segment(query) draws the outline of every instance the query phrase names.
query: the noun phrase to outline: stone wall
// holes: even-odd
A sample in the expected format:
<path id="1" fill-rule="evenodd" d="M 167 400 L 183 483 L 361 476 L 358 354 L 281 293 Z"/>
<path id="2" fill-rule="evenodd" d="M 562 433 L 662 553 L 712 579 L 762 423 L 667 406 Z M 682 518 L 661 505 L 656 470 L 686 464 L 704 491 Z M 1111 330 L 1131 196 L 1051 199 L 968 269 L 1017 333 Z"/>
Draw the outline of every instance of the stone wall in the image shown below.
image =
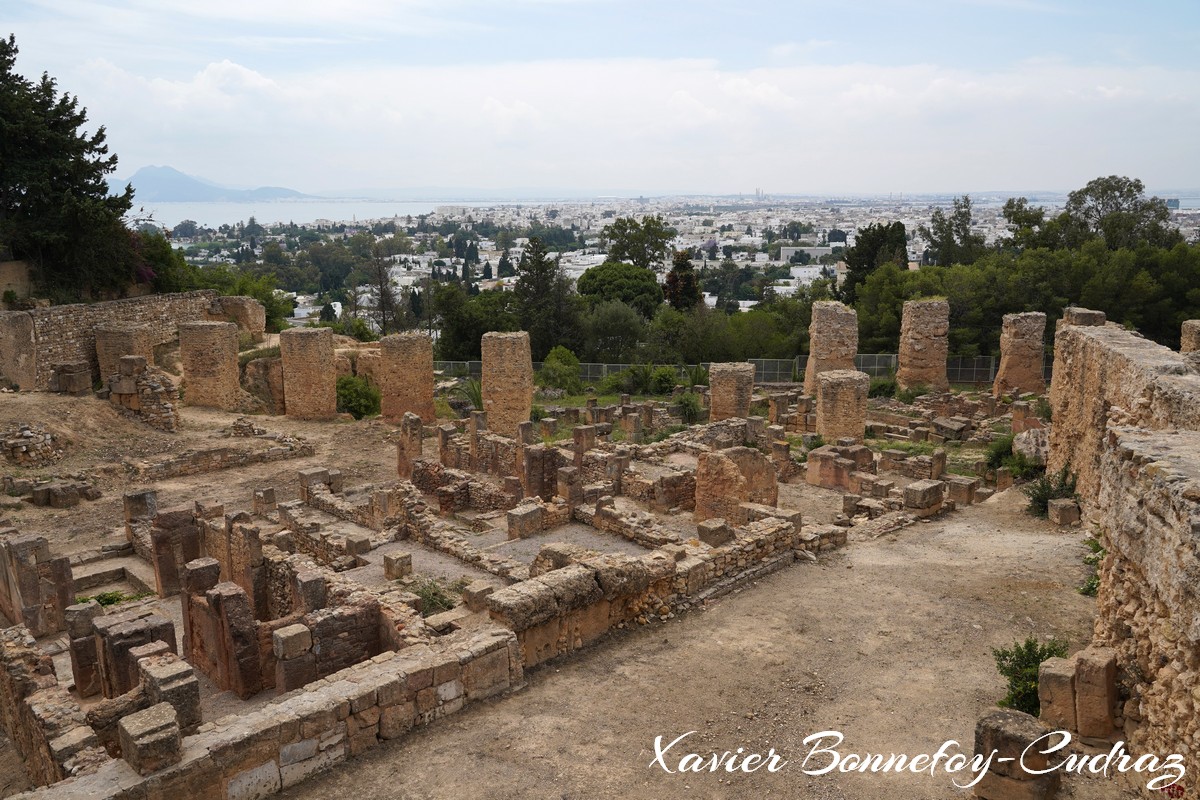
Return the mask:
<path id="1" fill-rule="evenodd" d="M 737 505 L 747 502 L 775 506 L 778 496 L 777 476 L 773 463 L 758 450 L 747 447 L 734 447 L 701 454 L 695 476 L 695 506 L 693 517 L 696 522 L 712 518 L 735 519 Z"/>
<path id="2" fill-rule="evenodd" d="M 450 634 L 428 645 L 419 644 L 394 653 L 383 653 L 370 660 L 341 671 L 308 691 L 286 694 L 251 712 L 225 716 L 183 740 L 177 761 L 143 779 L 123 761 L 108 761 L 90 774 L 18 796 L 22 800 L 72 800 L 83 797 L 99 800 L 138 797 L 171 798 L 235 798 L 264 797 L 293 786 L 315 773 L 362 754 L 386 740 L 395 739 L 480 700 L 522 687 L 525 679 L 514 633 L 485 624 L 482 628 Z"/>
<path id="3" fill-rule="evenodd" d="M 748 418 L 754 384 L 754 365 L 749 363 L 716 363 L 709 366 L 710 406 L 710 420 L 714 422 L 730 418 Z"/>
<path id="4" fill-rule="evenodd" d="M 1050 393 L 1053 424 L 1050 429 L 1048 471 L 1053 473 L 1065 466 L 1078 477 L 1077 489 L 1086 502 L 1096 498 L 1099 488 L 1099 464 L 1108 422 L 1151 429 L 1177 428 L 1200 431 L 1200 375 L 1194 374 L 1184 356 L 1115 325 L 1105 325 L 1103 313 L 1071 308 L 1060 323 L 1055 339 L 1055 360 Z"/>
<path id="5" fill-rule="evenodd" d="M 35 330 L 33 316 L 27 312 L 8 312 L 0 311 L 0 380 L 0 386 L 5 382 L 27 391 L 37 388 L 37 363 Z M 49 383 L 49 372 L 45 378 L 47 387 Z"/>
<path id="6" fill-rule="evenodd" d="M 153 427 L 169 432 L 176 432 L 179 427 L 178 405 L 179 393 L 170 376 L 164 371 L 156 367 L 148 367 L 145 357 L 129 355 L 120 357 L 117 373 L 108 378 L 106 390 L 110 404 L 124 412 L 130 413 Z"/>
<path id="7" fill-rule="evenodd" d="M 336 380 L 333 332 L 328 328 L 289 328 L 280 333 L 280 343 L 283 371 L 285 406 L 287 416 L 303 419 L 331 419 L 337 415 Z"/>
<path id="8" fill-rule="evenodd" d="M 416 332 L 408 332 L 384 337 L 380 343 L 380 365 L 374 382 L 379 386 L 382 394 L 381 405 L 382 416 L 389 421 L 397 422 L 408 412 L 415 414 L 426 424 L 433 424 L 437 421 L 434 409 L 434 385 L 433 346 L 431 338 L 427 334 Z"/>
<path id="9" fill-rule="evenodd" d="M 184 400 L 188 406 L 210 407 L 233 411 L 242 405 L 238 360 L 238 327 L 234 323 L 218 322 L 190 322 L 179 325 L 180 349 L 184 386 Z"/>
<path id="10" fill-rule="evenodd" d="M 15 528 L 0 529 L 0 610 L 8 619 L 26 627 L 34 636 L 43 636 L 62 630 L 65 626 L 65 609 L 74 602 L 72 572 L 68 557 L 52 555 L 46 538 L 32 534 L 22 535 Z"/>
<path id="11" fill-rule="evenodd" d="M 221 296 L 218 301 L 220 306 L 219 313 L 237 325 L 238 330 L 249 334 L 250 342 L 257 343 L 264 341 L 266 326 L 266 314 L 264 306 L 253 298 L 241 296 Z M 217 314 L 216 309 L 212 313 Z"/>
<path id="12" fill-rule="evenodd" d="M 870 388 L 870 377 L 866 373 L 848 370 L 834 370 L 818 374 L 815 402 L 816 408 L 816 431 L 828 444 L 843 438 L 862 440 L 865 433 L 868 392 Z"/>
<path id="13" fill-rule="evenodd" d="M 1045 384 L 1043 367 L 1046 314 L 1039 312 L 1004 314 L 1000 341 L 1001 357 L 992 392 L 997 397 L 1014 391 L 1018 393 L 1031 392 L 1042 394 L 1045 390 Z"/>
<path id="14" fill-rule="evenodd" d="M 1143 753 L 1183 753 L 1188 774 L 1200 772 L 1200 634 L 1200 433 L 1189 431 L 1154 432 L 1111 427 L 1102 445 L 1097 502 L 1107 552 L 1099 567 L 1097 643 L 1114 648 L 1122 702 L 1110 715 L 1134 748 Z"/>
<path id="15" fill-rule="evenodd" d="M 932 391 L 947 391 L 949 387 L 947 373 L 949 318 L 949 303 L 943 299 L 907 300 L 903 306 L 896 382 L 901 389 L 923 386 Z"/>
<path id="16" fill-rule="evenodd" d="M 122 356 L 131 355 L 144 357 L 150 365 L 154 363 L 154 336 L 149 326 L 132 322 L 110 322 L 97 325 L 95 329 L 96 352 L 101 380 L 106 381 L 113 375 L 117 374 L 119 361 Z"/>
<path id="17" fill-rule="evenodd" d="M 854 370 L 858 344 L 857 313 L 838 301 L 816 301 L 812 307 L 812 317 L 809 329 L 809 351 L 804 382 L 804 393 L 811 396 L 817 391 L 816 376 L 822 372 L 832 370 Z"/>
<path id="18" fill-rule="evenodd" d="M 529 336 L 527 332 L 502 333 L 490 332 L 484 334 L 481 341 L 482 359 L 482 388 L 484 408 L 490 429 L 504 436 L 515 437 L 520 423 L 530 419 L 534 386 Z"/>

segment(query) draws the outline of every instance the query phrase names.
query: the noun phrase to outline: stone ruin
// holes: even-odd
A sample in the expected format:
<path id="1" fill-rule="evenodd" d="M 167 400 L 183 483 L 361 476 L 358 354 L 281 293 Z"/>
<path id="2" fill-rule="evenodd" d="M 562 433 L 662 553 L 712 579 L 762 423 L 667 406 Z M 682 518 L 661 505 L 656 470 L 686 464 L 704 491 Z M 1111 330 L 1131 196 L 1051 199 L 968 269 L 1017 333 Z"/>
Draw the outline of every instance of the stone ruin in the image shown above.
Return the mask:
<path id="1" fill-rule="evenodd" d="M 177 431 L 179 427 L 179 392 L 170 376 L 162 370 L 148 365 L 144 357 L 130 355 L 119 358 L 117 373 L 109 377 L 106 387 L 100 394 L 101 398 L 106 397 L 114 407 L 137 418 L 153 427 L 169 432 Z"/>
<path id="2" fill-rule="evenodd" d="M 484 333 L 481 341 L 482 363 L 482 389 L 484 408 L 479 410 L 486 412 L 493 430 L 505 436 L 514 436 L 520 423 L 528 420 L 531 412 L 534 387 L 529 336 L 528 332 L 499 333 L 501 332 Z"/>
<path id="3" fill-rule="evenodd" d="M 524 685 L 524 671 L 595 642 L 614 629 L 660 620 L 763 575 L 845 544 L 851 531 L 869 537 L 985 500 L 1012 477 L 950 474 L 945 448 L 924 456 L 864 447 L 864 433 L 906 441 L 985 441 L 989 420 L 1004 414 L 1042 436 L 1022 374 L 1042 373 L 1033 329 L 1007 320 L 1003 398 L 930 394 L 902 415 L 866 405 L 869 377 L 849 369 L 818 369 L 813 394 L 775 390 L 767 398 L 768 417 L 751 416 L 753 365 L 713 365 L 709 402 L 713 421 L 646 444 L 680 417 L 670 402 L 555 409 L 536 425 L 528 420 L 532 391 L 527 334 L 490 334 L 483 339 L 485 410 L 431 428 L 419 409 L 432 402 L 432 365 L 395 392 L 397 481 L 350 487 L 338 469 L 308 468 L 296 473 L 299 500 L 277 501 L 276 487 L 260 487 L 243 507 L 210 503 L 160 510 L 152 491 L 125 496 L 126 550 L 150 567 L 140 579 L 158 597 L 107 612 L 93 601 L 74 604 L 75 593 L 116 569 L 52 555 L 44 538 L 0 533 L 0 610 L 19 624 L 0 636 L 0 717 L 39 789 L 32 797 L 117 797 L 128 791 L 193 796 L 265 796 L 477 701 Z M 1057 333 L 1048 462 L 1076 473 L 1086 516 L 1102 525 L 1108 554 L 1101 564 L 1100 617 L 1092 647 L 1042 668 L 1046 722 L 1092 737 L 1122 736 L 1146 751 L 1173 751 L 1198 734 L 1189 698 L 1200 687 L 1194 591 L 1194 527 L 1200 516 L 1200 379 L 1190 361 L 1082 309 L 1070 309 Z M 288 414 L 332 416 L 326 391 L 336 363 L 328 330 L 300 330 L 280 337 Z M 453 609 L 429 613 L 415 589 L 434 559 L 455 558 L 468 581 Z M 836 524 L 806 524 L 797 510 L 779 507 L 779 483 L 794 480 L 838 492 Z M 941 301 L 906 304 L 908 378 L 932 388 L 929 333 L 938 327 L 919 320 Z M 427 357 L 427 337 L 387 343 L 363 367 L 385 384 Z M 1015 747 L 1035 734 L 1024 718 L 992 715 L 979 723 L 976 746 Z M 72 676 L 60 679 L 33 638 L 65 630 Z M 215 688 L 252 702 L 248 711 L 205 720 L 207 696 Z M 792 455 L 789 435 L 825 438 L 800 464 Z M 998 791 L 1043 791 L 1043 786 L 1014 786 L 1017 776 L 997 774 Z M 125 355 L 117 377 L 141 376 L 146 362 Z M 265 436 L 253 423 L 237 423 L 230 435 Z M 163 603 L 178 603 L 174 624 Z"/>
<path id="4" fill-rule="evenodd" d="M 1192 353 L 1200 351 L 1200 320 L 1187 320 L 1182 323 L 1181 330 L 1181 342 L 1180 353 L 1185 354 Z"/>
<path id="5" fill-rule="evenodd" d="M 750 416 L 751 397 L 753 392 L 755 368 L 751 363 L 716 363 L 709 366 L 710 421 L 715 422 L 731 418 L 746 418 Z"/>
<path id="6" fill-rule="evenodd" d="M 65 454 L 66 445 L 59 437 L 40 426 L 19 423 L 16 428 L 0 432 L 0 447 L 6 463 L 19 468 L 39 468 L 53 465 L 62 459 Z"/>
<path id="7" fill-rule="evenodd" d="M 818 301 L 812 304 L 812 317 L 809 329 L 809 351 L 804 380 L 804 393 L 814 397 L 818 391 L 817 376 L 823 372 L 833 370 L 856 370 L 855 359 L 858 347 L 858 327 L 856 311 L 837 301 Z"/>
<path id="8" fill-rule="evenodd" d="M 380 343 L 380 361 L 376 383 L 381 389 L 381 413 L 384 418 L 393 422 L 400 421 L 406 413 L 414 413 L 426 424 L 433 424 L 436 420 L 434 404 L 433 343 L 429 335 L 417 332 L 411 332 L 385 336 Z"/>
<path id="9" fill-rule="evenodd" d="M 337 414 L 336 375 L 334 367 L 334 347 L 333 332 L 328 328 L 289 328 L 280 333 L 280 342 L 286 415 L 300 419 L 323 420 L 333 419 Z"/>
<path id="10" fill-rule="evenodd" d="M 1001 357 L 992 392 L 996 397 L 1015 392 L 1019 394 L 1029 392 L 1041 395 L 1046 389 L 1043 368 L 1044 338 L 1046 324 L 1046 314 L 1039 312 L 1004 315 L 1000 341 Z"/>
<path id="11" fill-rule="evenodd" d="M 184 401 L 190 406 L 204 406 L 227 410 L 238 410 L 243 404 L 238 363 L 238 327 L 235 323 L 217 322 L 192 322 L 179 325 L 180 353 L 183 370 Z"/>
<path id="12" fill-rule="evenodd" d="M 896 382 L 901 389 L 920 387 L 936 392 L 949 391 L 947 372 L 949 320 L 949 303 L 943 299 L 908 300 L 903 304 Z"/>

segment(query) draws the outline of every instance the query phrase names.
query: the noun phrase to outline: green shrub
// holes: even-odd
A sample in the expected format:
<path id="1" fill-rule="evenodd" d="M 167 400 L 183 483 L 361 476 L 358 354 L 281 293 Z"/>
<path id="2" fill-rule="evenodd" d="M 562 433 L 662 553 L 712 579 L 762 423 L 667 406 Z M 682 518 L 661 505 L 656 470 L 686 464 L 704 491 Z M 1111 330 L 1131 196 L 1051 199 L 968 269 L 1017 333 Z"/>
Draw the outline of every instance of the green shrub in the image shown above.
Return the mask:
<path id="1" fill-rule="evenodd" d="M 700 418 L 703 412 L 702 404 L 699 396 L 692 392 L 684 392 L 678 399 L 681 419 L 688 425 L 696 423 Z"/>
<path id="2" fill-rule="evenodd" d="M 4 291 L 2 298 L 4 305 L 13 306 L 17 303 L 17 296 L 14 290 L 10 289 Z"/>
<path id="3" fill-rule="evenodd" d="M 886 378 L 871 378 L 868 397 L 896 397 L 897 385 L 894 377 L 888 377 Z"/>
<path id="4" fill-rule="evenodd" d="M 1100 542 L 1094 537 L 1088 537 L 1084 543 L 1090 551 L 1083 559 L 1084 564 L 1090 567 L 1091 571 L 1088 577 L 1078 590 L 1080 594 L 1090 597 L 1094 597 L 1098 594 L 1099 580 L 1097 568 L 1100 561 L 1106 554 L 1106 550 Z"/>
<path id="5" fill-rule="evenodd" d="M 599 381 L 596 386 L 596 393 L 603 395 L 613 395 L 623 393 L 627 378 L 627 371 L 623 370 L 618 372 L 608 374 Z"/>
<path id="6" fill-rule="evenodd" d="M 1037 399 L 1035 406 L 1035 412 L 1038 418 L 1047 423 L 1052 422 L 1052 410 L 1048 398 L 1043 395 Z"/>
<path id="7" fill-rule="evenodd" d="M 353 376 L 343 376 L 338 378 L 336 385 L 338 412 L 349 413 L 356 419 L 361 419 L 366 416 L 372 416 L 380 414 L 381 394 L 380 390 L 370 385 L 365 378 Z"/>
<path id="8" fill-rule="evenodd" d="M 627 370 L 627 379 L 623 392 L 633 394 L 644 394 L 649 392 L 654 375 L 656 369 L 650 364 L 633 364 Z"/>
<path id="9" fill-rule="evenodd" d="M 154 592 L 144 591 L 128 594 L 119 590 L 110 590 L 112 591 L 102 592 L 94 596 L 82 596 L 76 597 L 75 602 L 78 604 L 87 602 L 93 599 L 97 601 L 100 605 L 105 607 L 142 599 L 152 596 L 156 596 Z"/>
<path id="10" fill-rule="evenodd" d="M 470 404 L 473 409 L 478 410 L 483 410 L 482 385 L 480 380 L 473 378 L 467 378 L 467 379 L 453 389 L 454 394 L 464 401 Z"/>
<path id="11" fill-rule="evenodd" d="M 1065 657 L 1067 653 L 1067 642 L 1053 639 L 1044 645 L 1031 636 L 1022 643 L 1015 643 L 1011 649 L 993 649 L 997 670 L 1008 680 L 1008 693 L 997 705 L 1038 716 L 1040 711 L 1038 692 L 1038 671 L 1041 663 L 1050 657 Z"/>
<path id="12" fill-rule="evenodd" d="M 1005 460 L 1011 456 L 1014 438 L 1014 434 L 1009 434 L 993 440 L 989 443 L 986 450 L 985 457 L 988 467 L 992 469 L 997 469 L 1004 465 Z"/>
<path id="13" fill-rule="evenodd" d="M 467 582 L 462 580 L 446 585 L 433 578 L 421 578 L 408 587 L 409 591 L 421 598 L 422 602 L 421 616 L 427 617 L 453 609 L 459 603 L 456 595 L 460 595 Z"/>
<path id="14" fill-rule="evenodd" d="M 541 406 L 537 405 L 532 405 L 529 419 L 533 422 L 538 422 L 547 416 L 545 409 Z"/>
<path id="15" fill-rule="evenodd" d="M 900 389 L 898 386 L 894 396 L 896 399 L 906 404 L 911 404 L 916 398 L 929 393 L 929 387 L 922 385 L 917 385 L 906 389 Z"/>
<path id="16" fill-rule="evenodd" d="M 1002 465 L 1008 468 L 1014 479 L 1025 480 L 1044 473 L 1045 466 L 1038 463 L 1020 452 L 1011 454 L 1003 460 Z"/>
<path id="17" fill-rule="evenodd" d="M 580 378 L 580 363 L 578 358 L 567 348 L 560 345 L 553 348 L 545 358 L 538 376 L 539 385 L 560 389 L 573 394 L 582 392 L 582 382 Z"/>
<path id="18" fill-rule="evenodd" d="M 656 395 L 663 395 L 671 393 L 677 384 L 678 376 L 674 368 L 667 366 L 663 366 L 655 369 L 652 374 L 649 381 L 649 392 Z"/>
<path id="19" fill-rule="evenodd" d="M 1050 500 L 1057 499 L 1076 498 L 1076 477 L 1068 473 L 1066 465 L 1058 473 L 1052 476 L 1043 475 L 1027 484 L 1022 490 L 1029 499 L 1027 510 L 1030 514 L 1044 518 L 1048 515 L 1048 504 Z"/>
<path id="20" fill-rule="evenodd" d="M 683 375 L 687 386 L 691 387 L 699 385 L 709 385 L 709 371 L 701 365 L 695 365 L 687 367 L 683 370 Z"/>

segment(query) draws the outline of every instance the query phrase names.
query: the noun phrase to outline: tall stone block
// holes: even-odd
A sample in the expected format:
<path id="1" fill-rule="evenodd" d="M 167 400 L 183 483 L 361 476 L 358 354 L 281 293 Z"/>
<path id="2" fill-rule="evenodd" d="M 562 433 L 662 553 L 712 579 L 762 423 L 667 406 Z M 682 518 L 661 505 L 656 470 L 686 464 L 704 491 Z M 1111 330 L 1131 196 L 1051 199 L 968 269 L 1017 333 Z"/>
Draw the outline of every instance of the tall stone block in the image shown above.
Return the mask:
<path id="1" fill-rule="evenodd" d="M 828 443 L 844 438 L 863 439 L 865 432 L 867 401 L 871 378 L 866 373 L 849 370 L 835 370 L 818 374 L 816 397 L 816 432 Z"/>
<path id="2" fill-rule="evenodd" d="M 949 317 L 949 303 L 943 299 L 908 300 L 903 306 L 897 374 L 896 378 L 898 386 L 903 389 L 923 386 L 932 391 L 949 391 L 947 372 Z"/>
<path id="3" fill-rule="evenodd" d="M 818 301 L 813 304 L 811 321 L 809 329 L 809 355 L 805 371 L 804 394 L 812 395 L 817 391 L 816 376 L 822 372 L 833 370 L 854 370 L 858 341 L 857 315 L 855 311 L 837 301 Z"/>
<path id="4" fill-rule="evenodd" d="M 436 419 L 434 408 L 433 342 L 426 333 L 410 332 L 385 336 L 380 343 L 380 367 L 376 380 L 382 392 L 381 411 L 385 419 L 394 422 L 401 420 L 406 413 L 416 414 L 424 424 L 433 424 Z"/>
<path id="5" fill-rule="evenodd" d="M 1044 339 L 1047 316 L 1039 311 L 1004 315 L 1000 340 L 1001 358 L 993 389 L 994 396 L 998 397 L 1011 391 L 1043 393 L 1046 387 L 1043 373 Z"/>
<path id="6" fill-rule="evenodd" d="M 483 335 L 481 343 L 482 359 L 482 391 L 484 407 L 490 430 L 503 436 L 512 438 L 517 435 L 518 425 L 530 417 L 534 387 L 529 333 L 523 332 L 490 332 Z"/>
<path id="7" fill-rule="evenodd" d="M 302 419 L 330 419 L 336 416 L 336 377 L 333 332 L 327 328 L 289 328 L 280 333 L 280 339 L 286 416 Z"/>
<path id="8" fill-rule="evenodd" d="M 1188 353 L 1200 351 L 1200 320 L 1187 320 L 1182 323 L 1181 332 L 1181 342 L 1180 353 Z"/>
<path id="9" fill-rule="evenodd" d="M 148 363 L 153 363 L 153 343 L 149 326 L 126 322 L 111 322 L 97 325 L 95 331 L 96 354 L 99 367 L 101 380 L 105 381 L 118 372 L 118 363 L 121 357 L 127 355 L 134 355 L 146 357 Z"/>
<path id="10" fill-rule="evenodd" d="M 187 405 L 213 407 L 228 410 L 236 410 L 240 401 L 240 389 L 238 359 L 238 326 L 231 322 L 190 322 L 179 325 L 180 353 L 184 377 L 184 401 Z"/>
<path id="11" fill-rule="evenodd" d="M 714 422 L 730 418 L 748 418 L 754 382 L 755 365 L 748 363 L 716 363 L 709 366 L 710 398 L 710 420 Z"/>

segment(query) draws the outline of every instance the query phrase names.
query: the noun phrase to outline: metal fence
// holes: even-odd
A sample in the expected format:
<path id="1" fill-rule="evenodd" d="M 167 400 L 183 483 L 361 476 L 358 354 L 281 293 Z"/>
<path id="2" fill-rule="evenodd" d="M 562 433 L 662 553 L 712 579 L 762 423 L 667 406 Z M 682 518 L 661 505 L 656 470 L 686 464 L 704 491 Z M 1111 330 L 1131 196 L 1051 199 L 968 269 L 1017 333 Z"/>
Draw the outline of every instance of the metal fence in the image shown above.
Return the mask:
<path id="1" fill-rule="evenodd" d="M 949 356 L 947 363 L 947 377 L 951 384 L 985 385 L 994 382 L 999 360 L 993 356 Z M 808 355 L 801 355 L 791 359 L 748 359 L 755 365 L 755 383 L 780 383 L 803 380 Z M 898 364 L 898 354 L 858 354 L 855 358 L 856 368 L 874 378 L 888 377 L 895 374 Z M 482 377 L 482 361 L 434 361 L 434 368 L 447 376 L 467 376 L 478 378 Z M 581 379 L 586 383 L 598 381 L 608 375 L 626 370 L 632 365 L 625 363 L 580 363 Z M 1048 385 L 1051 377 L 1052 361 L 1044 358 L 1043 372 Z M 542 362 L 533 362 L 534 372 L 541 370 Z M 710 365 L 706 362 L 700 365 L 706 368 Z"/>

